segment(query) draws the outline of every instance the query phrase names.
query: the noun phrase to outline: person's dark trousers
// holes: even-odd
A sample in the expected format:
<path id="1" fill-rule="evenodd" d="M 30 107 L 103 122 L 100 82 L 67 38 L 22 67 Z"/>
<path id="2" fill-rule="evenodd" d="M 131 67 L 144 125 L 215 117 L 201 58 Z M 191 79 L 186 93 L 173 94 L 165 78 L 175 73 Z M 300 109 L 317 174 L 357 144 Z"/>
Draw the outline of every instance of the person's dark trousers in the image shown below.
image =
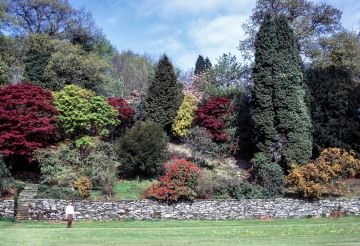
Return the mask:
<path id="1" fill-rule="evenodd" d="M 67 224 L 67 228 L 71 228 L 72 227 L 73 215 L 72 214 L 68 214 Z"/>

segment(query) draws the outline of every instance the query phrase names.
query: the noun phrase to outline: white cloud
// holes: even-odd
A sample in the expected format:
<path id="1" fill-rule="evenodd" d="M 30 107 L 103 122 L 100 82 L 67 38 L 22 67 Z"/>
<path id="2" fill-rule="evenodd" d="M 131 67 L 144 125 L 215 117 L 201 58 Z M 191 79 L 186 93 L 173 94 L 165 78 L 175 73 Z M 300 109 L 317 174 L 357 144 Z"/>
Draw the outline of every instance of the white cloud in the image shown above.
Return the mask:
<path id="1" fill-rule="evenodd" d="M 146 45 L 151 52 L 160 55 L 165 53 L 171 59 L 174 66 L 185 70 L 194 67 L 195 62 L 198 55 L 198 52 L 190 48 L 188 43 L 182 41 L 180 34 L 182 33 L 176 32 L 179 34 L 167 37 L 154 40 L 148 41 Z"/>
<path id="2" fill-rule="evenodd" d="M 162 38 L 154 40 L 148 41 L 148 46 L 152 48 L 152 52 L 161 53 L 165 53 L 171 56 L 171 54 L 174 54 L 184 49 L 184 45 L 175 37 L 164 37 L 166 38 Z"/>
<path id="3" fill-rule="evenodd" d="M 196 60 L 199 54 L 195 51 L 186 50 L 188 51 L 184 52 L 183 52 L 177 55 L 176 60 L 174 60 L 174 65 L 178 67 L 179 67 L 185 71 L 190 69 L 194 67 L 196 62 Z"/>
<path id="4" fill-rule="evenodd" d="M 209 57 L 213 64 L 215 64 L 217 59 L 224 53 L 231 53 L 238 56 L 239 60 L 241 60 L 240 54 L 237 48 L 240 39 L 243 39 L 244 35 L 241 25 L 248 17 L 240 15 L 228 15 L 210 19 L 200 18 L 187 24 L 183 29 L 187 31 L 184 33 L 179 29 L 172 29 L 172 26 L 167 26 L 167 36 L 164 35 L 160 38 L 146 42 L 148 49 L 157 54 L 166 53 L 171 58 L 172 58 L 175 65 L 184 69 L 189 69 L 193 67 L 199 54 Z"/>
<path id="5" fill-rule="evenodd" d="M 190 42 L 194 43 L 201 54 L 209 57 L 212 63 L 216 63 L 216 59 L 224 53 L 230 52 L 233 54 L 239 55 L 237 48 L 239 41 L 244 38 L 244 33 L 240 25 L 249 17 L 240 15 L 229 15 L 227 16 L 223 16 L 216 18 L 211 21 L 201 20 L 193 23 L 189 31 Z"/>

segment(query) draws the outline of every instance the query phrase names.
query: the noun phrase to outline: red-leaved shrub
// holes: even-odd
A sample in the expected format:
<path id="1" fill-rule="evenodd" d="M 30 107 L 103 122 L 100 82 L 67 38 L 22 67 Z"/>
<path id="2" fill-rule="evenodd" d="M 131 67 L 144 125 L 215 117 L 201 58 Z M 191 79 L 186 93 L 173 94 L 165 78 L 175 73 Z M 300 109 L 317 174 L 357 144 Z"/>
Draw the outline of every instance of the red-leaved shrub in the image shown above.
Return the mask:
<path id="1" fill-rule="evenodd" d="M 194 190 L 197 183 L 197 179 L 201 173 L 201 169 L 195 164 L 182 159 L 173 159 L 169 162 L 164 164 L 165 174 L 159 178 L 159 182 L 149 187 L 145 192 L 145 197 L 151 199 L 172 203 L 181 200 L 192 200 L 195 198 L 196 194 Z"/>
<path id="2" fill-rule="evenodd" d="M 231 100 L 227 98 L 219 97 L 210 99 L 206 104 L 199 106 L 195 112 L 196 116 L 194 120 L 194 125 L 200 126 L 205 128 L 211 135 L 212 140 L 218 142 L 222 142 L 228 140 L 229 136 L 224 132 L 225 123 L 225 119 L 231 110 Z"/>
<path id="3" fill-rule="evenodd" d="M 121 122 L 127 122 L 127 123 L 131 122 L 135 114 L 135 112 L 134 110 L 129 103 L 122 98 L 111 97 L 109 98 L 108 99 L 108 104 L 112 106 L 114 109 L 118 111 Z"/>
<path id="4" fill-rule="evenodd" d="M 20 155 L 30 157 L 36 148 L 44 148 L 54 142 L 58 136 L 57 130 L 57 124 L 58 120 L 53 117 L 59 114 L 53 104 L 54 99 L 51 92 L 27 82 L 22 84 L 11 85 L 0 87 L 0 153 L 4 155 Z"/>

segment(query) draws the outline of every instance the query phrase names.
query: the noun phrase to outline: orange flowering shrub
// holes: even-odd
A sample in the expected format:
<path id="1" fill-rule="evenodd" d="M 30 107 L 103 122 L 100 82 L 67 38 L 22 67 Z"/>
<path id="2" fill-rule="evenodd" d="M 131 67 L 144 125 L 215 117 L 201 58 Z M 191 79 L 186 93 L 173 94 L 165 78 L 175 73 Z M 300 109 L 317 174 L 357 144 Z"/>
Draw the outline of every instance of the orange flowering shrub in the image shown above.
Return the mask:
<path id="1" fill-rule="evenodd" d="M 74 184 L 75 189 L 77 189 L 81 197 L 86 198 L 90 196 L 90 193 L 92 188 L 92 184 L 90 180 L 87 177 L 83 176 L 78 179 L 79 180 L 74 181 L 73 186 Z"/>
<path id="2" fill-rule="evenodd" d="M 286 178 L 286 183 L 291 186 L 292 186 L 305 197 L 315 197 L 317 198 L 328 192 L 335 187 L 341 185 L 339 178 L 342 177 L 354 177 L 360 173 L 360 160 L 355 158 L 355 152 L 353 151 L 348 152 L 343 149 L 337 148 L 328 148 L 323 151 L 317 159 L 302 166 L 298 166 L 294 164 L 291 165 L 292 170 Z"/>
<path id="3" fill-rule="evenodd" d="M 197 183 L 197 180 L 201 172 L 201 168 L 197 167 L 196 164 L 180 159 L 173 159 L 169 162 L 164 164 L 165 174 L 159 178 L 159 182 L 149 187 L 145 192 L 145 197 L 151 199 L 172 203 L 181 200 L 193 200 L 197 194 L 194 190 Z"/>

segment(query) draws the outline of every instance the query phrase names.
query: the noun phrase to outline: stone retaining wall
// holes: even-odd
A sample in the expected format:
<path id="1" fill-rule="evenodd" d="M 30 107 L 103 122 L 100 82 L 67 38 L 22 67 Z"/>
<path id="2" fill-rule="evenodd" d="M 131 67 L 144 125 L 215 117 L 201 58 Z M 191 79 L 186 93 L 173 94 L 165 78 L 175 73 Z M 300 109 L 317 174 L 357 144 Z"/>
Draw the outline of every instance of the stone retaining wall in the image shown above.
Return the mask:
<path id="1" fill-rule="evenodd" d="M 89 201 L 75 201 L 74 203 L 76 220 L 102 220 L 125 219 L 145 220 L 158 219 L 203 219 L 207 220 L 228 219 L 244 219 L 268 217 L 275 218 L 298 218 L 324 216 L 329 216 L 331 212 L 339 209 L 341 213 L 352 215 L 360 215 L 360 199 L 342 199 L 311 201 L 307 200 L 289 199 L 259 200 L 196 200 L 193 202 L 187 202 L 169 205 L 149 200 L 123 200 L 111 202 Z M 65 219 L 65 215 L 64 211 L 67 204 L 66 200 L 39 200 L 31 199 L 28 201 L 29 213 L 29 219 L 36 220 L 61 220 Z"/>
<path id="2" fill-rule="evenodd" d="M 0 200 L 0 218 L 13 218 L 14 216 L 14 200 Z"/>

